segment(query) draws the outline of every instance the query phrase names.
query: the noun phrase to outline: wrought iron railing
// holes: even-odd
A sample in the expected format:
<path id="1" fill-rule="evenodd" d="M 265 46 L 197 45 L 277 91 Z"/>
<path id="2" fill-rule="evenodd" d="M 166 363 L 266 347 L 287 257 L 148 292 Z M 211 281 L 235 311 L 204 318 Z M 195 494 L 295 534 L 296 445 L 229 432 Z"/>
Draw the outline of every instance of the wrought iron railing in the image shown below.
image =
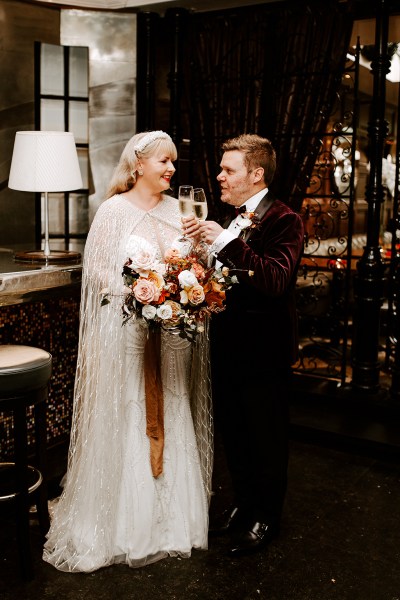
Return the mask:
<path id="1" fill-rule="evenodd" d="M 359 48 L 345 69 L 336 107 L 329 121 L 330 125 L 321 140 L 321 147 L 302 207 L 302 213 L 305 229 L 304 255 L 299 272 L 297 288 L 300 336 L 300 358 L 294 369 L 299 373 L 331 379 L 342 385 L 352 382 L 352 353 L 354 302 L 354 282 L 357 275 L 357 265 L 366 244 L 368 202 L 364 198 L 368 167 L 359 149 L 360 133 L 358 110 L 361 102 L 358 89 Z M 385 271 L 379 337 L 379 355 L 381 380 L 395 398 L 400 398 L 400 352 L 399 348 L 400 328 L 400 268 L 399 167 L 400 153 L 396 151 L 395 182 L 392 190 L 385 189 L 386 202 L 381 213 L 380 242 Z M 398 122 L 396 148 L 400 147 L 400 122 Z M 370 324 L 364 323 L 366 329 Z"/>
<path id="2" fill-rule="evenodd" d="M 363 242 L 363 235 L 354 236 L 354 217 L 355 191 L 357 184 L 357 159 L 359 153 L 357 149 L 358 50 L 353 61 L 349 61 L 344 71 L 335 107 L 330 116 L 328 129 L 321 138 L 320 150 L 302 206 L 302 214 L 305 230 L 304 254 L 299 272 L 297 284 L 300 337 L 300 359 L 295 368 L 299 372 L 337 380 L 344 383 L 350 380 L 349 357 L 349 329 L 352 323 L 352 282 L 355 262 L 359 253 L 359 247 Z"/>

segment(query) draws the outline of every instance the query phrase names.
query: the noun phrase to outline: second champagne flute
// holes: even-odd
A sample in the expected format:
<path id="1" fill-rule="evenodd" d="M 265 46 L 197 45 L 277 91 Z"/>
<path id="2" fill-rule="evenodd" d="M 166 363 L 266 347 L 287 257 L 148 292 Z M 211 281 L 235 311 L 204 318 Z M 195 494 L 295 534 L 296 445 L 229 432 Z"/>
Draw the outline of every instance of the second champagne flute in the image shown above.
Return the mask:
<path id="1" fill-rule="evenodd" d="M 206 196 L 203 188 L 194 188 L 194 194 L 193 192 L 194 202 L 194 213 L 197 218 L 201 221 L 205 220 L 207 216 L 208 212 L 208 208 L 207 203 Z"/>
<path id="2" fill-rule="evenodd" d="M 208 212 L 208 207 L 205 193 L 203 188 L 194 188 L 194 213 L 200 222 L 206 219 Z M 200 240 L 197 245 L 198 251 L 204 254 L 203 258 L 207 261 L 208 249 L 208 245 L 202 240 Z"/>

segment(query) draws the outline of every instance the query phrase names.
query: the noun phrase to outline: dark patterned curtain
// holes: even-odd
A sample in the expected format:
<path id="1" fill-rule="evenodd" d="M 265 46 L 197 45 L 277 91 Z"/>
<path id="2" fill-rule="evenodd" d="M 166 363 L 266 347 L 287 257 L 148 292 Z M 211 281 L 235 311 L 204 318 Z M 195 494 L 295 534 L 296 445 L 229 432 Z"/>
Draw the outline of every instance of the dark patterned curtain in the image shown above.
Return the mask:
<path id="1" fill-rule="evenodd" d="M 268 136 L 273 142 L 278 154 L 278 167 L 273 189 L 277 196 L 299 210 L 320 145 L 320 136 L 325 128 L 334 103 L 350 39 L 353 20 L 349 4 L 332 0 L 297 0 L 296 2 L 248 7 L 240 10 L 195 15 L 192 20 L 192 55 L 186 79 L 189 102 L 192 176 L 194 182 L 207 188 L 211 202 L 210 217 L 219 217 L 224 207 L 218 202 L 219 192 L 215 178 L 219 171 L 220 145 L 224 139 L 246 132 Z"/>

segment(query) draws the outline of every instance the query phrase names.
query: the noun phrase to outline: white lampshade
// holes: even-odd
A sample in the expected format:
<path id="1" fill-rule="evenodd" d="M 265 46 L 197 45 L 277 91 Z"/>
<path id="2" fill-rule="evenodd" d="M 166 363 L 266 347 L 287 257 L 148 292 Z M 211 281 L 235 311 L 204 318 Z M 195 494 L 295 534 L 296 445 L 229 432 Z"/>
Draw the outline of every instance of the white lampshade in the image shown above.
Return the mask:
<path id="1" fill-rule="evenodd" d="M 9 178 L 8 187 L 15 190 L 37 192 L 58 192 L 75 190 L 83 187 L 77 152 L 73 134 L 69 132 L 47 131 L 21 131 L 16 134 Z"/>
<path id="2" fill-rule="evenodd" d="M 45 260 L 46 264 L 50 261 L 69 260 L 81 257 L 79 253 L 67 251 L 50 251 L 49 240 L 49 215 L 48 192 L 64 192 L 78 189 L 83 187 L 82 180 L 74 137 L 71 132 L 46 131 L 21 131 L 16 134 L 9 178 L 8 187 L 15 190 L 33 192 L 40 192 L 44 198 L 44 220 L 45 226 L 44 247 L 43 251 L 20 252 L 15 254 L 15 259 L 28 260 L 34 262 Z"/>

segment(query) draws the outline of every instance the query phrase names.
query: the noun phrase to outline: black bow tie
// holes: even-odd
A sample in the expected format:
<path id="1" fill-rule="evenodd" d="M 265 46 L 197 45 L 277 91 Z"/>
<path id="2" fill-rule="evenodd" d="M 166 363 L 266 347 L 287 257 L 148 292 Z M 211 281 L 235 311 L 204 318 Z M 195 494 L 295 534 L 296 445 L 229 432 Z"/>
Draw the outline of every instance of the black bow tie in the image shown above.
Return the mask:
<path id="1" fill-rule="evenodd" d="M 243 213 L 246 212 L 246 207 L 247 206 L 243 205 L 240 207 L 235 207 L 235 216 L 239 216 L 238 215 Z"/>

